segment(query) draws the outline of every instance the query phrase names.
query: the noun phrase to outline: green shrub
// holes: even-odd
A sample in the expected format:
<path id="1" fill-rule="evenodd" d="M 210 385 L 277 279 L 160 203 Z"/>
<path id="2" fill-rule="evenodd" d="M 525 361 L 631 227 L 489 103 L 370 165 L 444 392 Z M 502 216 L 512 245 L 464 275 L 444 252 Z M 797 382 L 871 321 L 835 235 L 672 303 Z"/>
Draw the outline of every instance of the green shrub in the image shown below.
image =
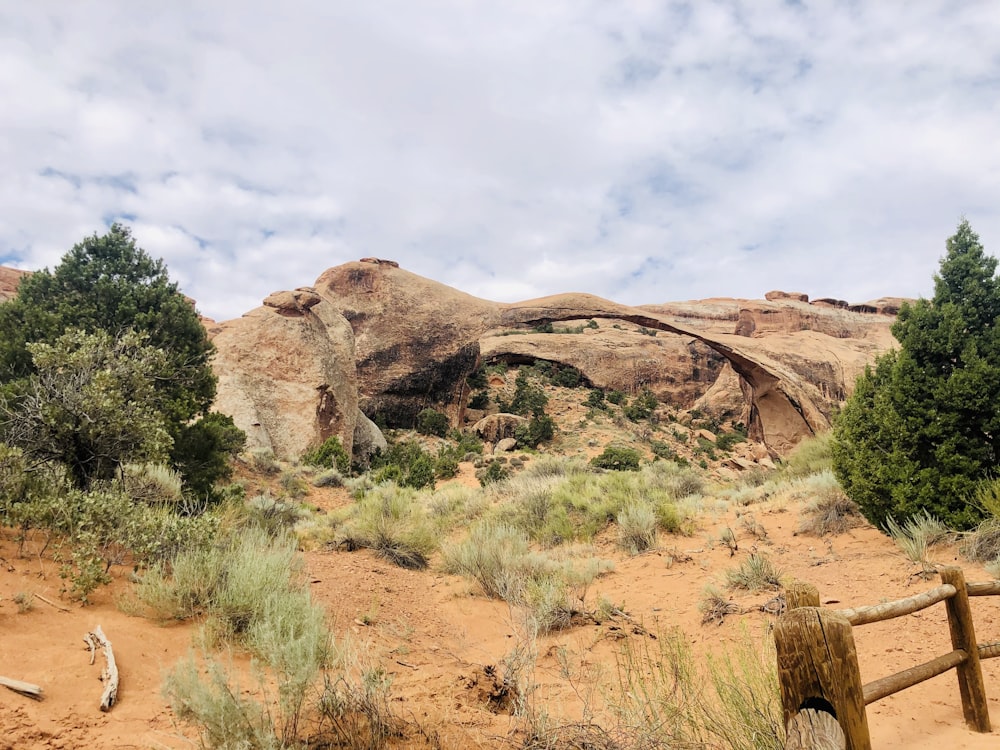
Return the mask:
<path id="1" fill-rule="evenodd" d="M 623 407 L 623 413 L 630 421 L 638 421 L 644 419 L 648 419 L 660 402 L 649 388 L 644 388 L 642 392 L 634 398 L 632 402 Z"/>
<path id="2" fill-rule="evenodd" d="M 477 472 L 476 475 L 480 485 L 484 487 L 501 482 L 509 478 L 511 473 L 509 469 L 499 462 L 494 460 L 484 469 Z"/>
<path id="3" fill-rule="evenodd" d="M 634 502 L 627 505 L 617 516 L 618 536 L 618 543 L 621 548 L 634 555 L 650 549 L 656 545 L 657 535 L 657 514 L 651 506 L 642 502 Z"/>
<path id="4" fill-rule="evenodd" d="M 617 390 L 613 390 L 606 394 L 606 400 L 613 404 L 618 405 L 622 404 L 626 399 L 626 395 L 621 391 Z"/>
<path id="5" fill-rule="evenodd" d="M 121 468 L 123 489 L 133 500 L 148 504 L 165 503 L 178 503 L 182 498 L 182 476 L 168 466 L 161 464 L 147 464 L 126 464 Z"/>
<path id="6" fill-rule="evenodd" d="M 400 486 L 418 489 L 433 485 L 435 477 L 435 458 L 425 451 L 418 442 L 411 440 L 403 440 L 390 445 L 387 451 L 376 457 L 372 462 L 373 475 L 376 482 L 393 482 Z"/>
<path id="7" fill-rule="evenodd" d="M 620 471 L 635 471 L 639 470 L 640 454 L 635 450 L 630 448 L 611 446 L 607 446 L 601 454 L 591 459 L 590 464 L 598 468 Z"/>
<path id="8" fill-rule="evenodd" d="M 605 396 L 604 391 L 596 388 L 590 390 L 584 404 L 586 406 L 593 409 L 600 409 L 605 408 Z"/>
<path id="9" fill-rule="evenodd" d="M 553 385 L 570 388 L 574 388 L 580 385 L 582 379 L 582 375 L 580 371 L 573 367 L 561 367 L 552 377 L 552 381 Z"/>
<path id="10" fill-rule="evenodd" d="M 540 413 L 531 417 L 526 424 L 519 424 L 515 429 L 515 438 L 520 445 L 531 448 L 537 447 L 541 443 L 553 439 L 555 431 L 555 424 L 553 419 L 544 413 Z"/>
<path id="11" fill-rule="evenodd" d="M 526 369 L 521 369 L 515 381 L 515 392 L 512 400 L 505 411 L 526 416 L 541 414 L 546 406 L 548 399 L 541 387 L 530 379 Z"/>
<path id="12" fill-rule="evenodd" d="M 728 452 L 736 445 L 746 441 L 746 435 L 739 432 L 728 433 L 720 434 L 717 438 L 715 445 L 717 449 L 724 452 Z"/>
<path id="13" fill-rule="evenodd" d="M 468 403 L 468 408 L 479 410 L 483 410 L 489 407 L 489 395 L 487 391 L 483 390 L 474 393 Z"/>
<path id="14" fill-rule="evenodd" d="M 764 555 L 757 553 L 752 553 L 743 561 L 737 569 L 727 571 L 726 582 L 728 587 L 754 592 L 766 589 L 778 589 L 781 585 L 781 574 L 771 561 Z"/>
<path id="15" fill-rule="evenodd" d="M 336 469 L 342 475 L 348 475 L 351 470 L 351 459 L 342 445 L 338 436 L 331 436 L 318 446 L 304 454 L 301 459 L 304 464 L 321 468 Z"/>
<path id="16" fill-rule="evenodd" d="M 443 437 L 447 434 L 449 426 L 449 421 L 447 415 L 432 408 L 426 408 L 418 413 L 416 420 L 416 429 L 418 433 L 428 435 Z"/>
<path id="17" fill-rule="evenodd" d="M 428 557 L 438 546 L 437 534 L 415 492 L 389 484 L 377 486 L 359 500 L 352 519 L 343 526 L 339 533 L 342 542 L 352 549 L 361 547 L 370 548 L 386 559 L 401 567 L 412 569 L 427 568 Z"/>
<path id="18" fill-rule="evenodd" d="M 250 449 L 248 453 L 248 465 L 255 471 L 262 474 L 276 474 L 280 472 L 281 467 L 273 451 L 266 448 L 256 447 Z"/>

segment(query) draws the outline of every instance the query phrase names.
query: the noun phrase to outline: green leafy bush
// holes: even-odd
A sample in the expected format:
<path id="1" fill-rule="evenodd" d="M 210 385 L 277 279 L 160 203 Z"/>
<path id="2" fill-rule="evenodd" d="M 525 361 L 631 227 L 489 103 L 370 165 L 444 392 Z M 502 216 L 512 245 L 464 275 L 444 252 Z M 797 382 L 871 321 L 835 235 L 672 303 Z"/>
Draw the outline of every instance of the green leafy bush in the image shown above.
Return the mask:
<path id="1" fill-rule="evenodd" d="M 433 485 L 435 480 L 435 458 L 424 450 L 419 443 L 413 440 L 402 440 L 389 446 L 385 452 L 373 459 L 372 463 L 373 477 L 376 482 L 393 482 L 402 487 L 417 489 Z"/>
<path id="2" fill-rule="evenodd" d="M 526 424 L 519 424 L 515 429 L 515 437 L 519 445 L 532 448 L 536 447 L 541 443 L 553 439 L 555 431 L 555 424 L 553 419 L 546 414 L 542 413 L 532 416 Z"/>
<path id="3" fill-rule="evenodd" d="M 447 415 L 432 408 L 426 408 L 418 413 L 416 420 L 416 429 L 418 433 L 428 435 L 443 437 L 447 434 L 449 427 L 449 423 Z"/>
<path id="4" fill-rule="evenodd" d="M 478 480 L 483 487 L 498 483 L 509 478 L 511 474 L 510 470 L 500 462 L 496 461 L 492 461 L 482 470 L 476 474 Z"/>
<path id="5" fill-rule="evenodd" d="M 351 467 L 351 459 L 342 445 L 339 436 L 331 436 L 318 446 L 302 455 L 301 459 L 303 464 L 324 468 L 334 468 L 342 475 L 350 474 Z"/>
<path id="6" fill-rule="evenodd" d="M 551 378 L 553 385 L 570 388 L 574 388 L 580 385 L 582 379 L 582 375 L 579 370 L 573 367 L 566 366 L 559 368 Z"/>
<path id="7" fill-rule="evenodd" d="M 590 464 L 598 468 L 620 471 L 638 471 L 640 462 L 640 454 L 635 450 L 630 448 L 613 446 L 607 446 L 601 454 L 591 459 Z"/>
<path id="8" fill-rule="evenodd" d="M 473 394 L 468 404 L 468 408 L 479 410 L 487 409 L 490 401 L 488 392 L 484 390 L 480 390 Z"/>

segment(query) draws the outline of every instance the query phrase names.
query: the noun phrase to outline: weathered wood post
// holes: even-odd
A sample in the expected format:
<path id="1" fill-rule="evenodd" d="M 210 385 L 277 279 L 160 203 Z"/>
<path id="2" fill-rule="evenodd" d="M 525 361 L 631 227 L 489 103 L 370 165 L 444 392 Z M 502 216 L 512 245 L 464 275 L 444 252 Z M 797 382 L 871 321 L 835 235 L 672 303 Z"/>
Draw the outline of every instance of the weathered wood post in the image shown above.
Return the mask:
<path id="1" fill-rule="evenodd" d="M 979 732 L 986 733 L 991 731 L 991 726 L 980 663 L 980 656 L 976 640 L 970 604 L 963 571 L 954 565 L 940 569 L 941 582 L 955 587 L 956 593 L 946 601 L 947 614 L 953 649 L 966 651 L 966 660 L 956 666 L 964 716 L 969 727 Z"/>
<path id="2" fill-rule="evenodd" d="M 798 581 L 794 581 L 785 588 L 786 607 L 786 611 L 790 611 L 797 608 L 804 607 L 819 607 L 820 603 L 818 590 L 816 586 L 809 583 Z"/>
<path id="3" fill-rule="evenodd" d="M 856 651 L 850 621 L 835 612 L 814 607 L 792 609 L 779 619 L 775 628 L 775 641 L 785 727 L 802 708 L 830 707 L 846 737 L 848 750 L 872 750 Z"/>

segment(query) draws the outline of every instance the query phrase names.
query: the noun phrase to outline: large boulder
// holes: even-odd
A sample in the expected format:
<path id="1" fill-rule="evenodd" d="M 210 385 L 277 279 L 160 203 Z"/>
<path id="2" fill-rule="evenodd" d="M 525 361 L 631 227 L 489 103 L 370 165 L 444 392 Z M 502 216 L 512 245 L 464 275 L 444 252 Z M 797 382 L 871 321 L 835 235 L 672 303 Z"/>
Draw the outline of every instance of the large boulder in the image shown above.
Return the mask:
<path id="1" fill-rule="evenodd" d="M 337 435 L 350 455 L 352 450 L 358 411 L 358 402 L 353 333 L 348 323 L 333 306 L 320 299 L 308 289 L 270 295 L 264 305 L 237 319 L 220 324 L 213 340 L 218 350 L 212 365 L 219 379 L 215 409 L 232 416 L 236 424 L 248 434 L 248 446 L 271 449 L 279 458 L 296 459 L 306 450 L 331 436 Z"/>

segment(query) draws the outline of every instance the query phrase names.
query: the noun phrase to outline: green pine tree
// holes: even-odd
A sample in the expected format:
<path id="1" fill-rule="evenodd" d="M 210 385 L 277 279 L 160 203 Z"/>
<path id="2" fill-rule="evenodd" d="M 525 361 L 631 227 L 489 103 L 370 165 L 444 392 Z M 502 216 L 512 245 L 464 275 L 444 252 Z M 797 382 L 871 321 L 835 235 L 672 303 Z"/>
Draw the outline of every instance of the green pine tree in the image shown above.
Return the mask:
<path id="1" fill-rule="evenodd" d="M 882 527 L 890 516 L 901 522 L 926 510 L 955 528 L 968 528 L 980 520 L 981 512 L 968 501 L 978 482 L 996 472 L 1000 416 L 1000 282 L 995 276 L 997 260 L 988 255 L 967 221 L 962 220 L 955 235 L 948 239 L 932 299 L 904 305 L 892 330 L 900 349 L 883 355 L 859 379 L 855 390 L 835 422 L 833 445 L 834 470 L 844 489 L 871 522 Z"/>

